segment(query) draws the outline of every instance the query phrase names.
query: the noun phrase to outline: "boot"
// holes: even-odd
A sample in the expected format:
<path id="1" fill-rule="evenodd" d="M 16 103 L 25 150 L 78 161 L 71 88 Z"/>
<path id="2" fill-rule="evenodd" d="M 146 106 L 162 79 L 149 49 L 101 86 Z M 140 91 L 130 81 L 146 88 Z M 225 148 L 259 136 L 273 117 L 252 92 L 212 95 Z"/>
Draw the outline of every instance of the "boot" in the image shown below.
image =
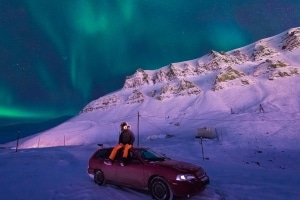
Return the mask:
<path id="1" fill-rule="evenodd" d="M 122 167 L 126 165 L 127 158 L 123 157 L 120 163 L 120 167 L 121 165 Z"/>

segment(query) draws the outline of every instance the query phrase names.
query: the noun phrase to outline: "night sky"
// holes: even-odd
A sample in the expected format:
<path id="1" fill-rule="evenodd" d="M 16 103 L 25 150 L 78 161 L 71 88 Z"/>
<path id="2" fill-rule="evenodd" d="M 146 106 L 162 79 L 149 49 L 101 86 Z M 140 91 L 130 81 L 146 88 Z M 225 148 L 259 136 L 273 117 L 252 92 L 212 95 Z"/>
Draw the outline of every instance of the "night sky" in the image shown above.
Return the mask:
<path id="1" fill-rule="evenodd" d="M 199 58 L 211 50 L 222 51 L 227 51 L 247 45 L 258 40 L 278 34 L 290 28 L 300 26 L 300 0 L 293 0 L 190 0 L 19 0 L 0 0 L 0 125 L 30 121 L 44 120 L 67 115 L 75 115 L 89 102 L 115 90 L 122 88 L 126 77 L 133 74 L 139 68 L 150 70 L 159 68 L 171 63 Z"/>

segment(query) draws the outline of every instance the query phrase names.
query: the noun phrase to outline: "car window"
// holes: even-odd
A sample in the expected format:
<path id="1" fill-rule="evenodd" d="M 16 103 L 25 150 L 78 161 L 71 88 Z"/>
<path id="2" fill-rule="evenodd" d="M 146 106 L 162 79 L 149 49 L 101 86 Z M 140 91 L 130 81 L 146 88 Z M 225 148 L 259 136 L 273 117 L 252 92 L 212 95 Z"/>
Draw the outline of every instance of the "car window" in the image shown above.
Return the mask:
<path id="1" fill-rule="evenodd" d="M 103 159 L 108 157 L 110 152 L 109 150 L 101 150 L 97 152 L 94 157 L 97 158 L 103 158 Z"/>
<path id="2" fill-rule="evenodd" d="M 166 159 L 167 158 L 162 155 L 149 149 L 143 149 L 138 152 L 143 159 L 150 161 L 162 161 Z"/>
<path id="3" fill-rule="evenodd" d="M 123 149 L 119 149 L 117 152 L 116 157 L 115 155 L 115 160 L 122 160 L 123 156 L 123 153 L 124 149 L 122 148 Z"/>
<path id="4" fill-rule="evenodd" d="M 116 156 L 115 155 L 115 160 L 122 160 L 123 159 L 123 155 L 124 149 L 120 149 L 119 151 L 118 149 Z M 129 160 L 133 159 L 131 158 L 133 154 L 131 151 L 132 150 L 129 150 L 128 159 Z"/>
<path id="5" fill-rule="evenodd" d="M 128 156 L 128 160 L 130 163 L 141 164 L 141 160 L 131 151 L 130 151 Z"/>

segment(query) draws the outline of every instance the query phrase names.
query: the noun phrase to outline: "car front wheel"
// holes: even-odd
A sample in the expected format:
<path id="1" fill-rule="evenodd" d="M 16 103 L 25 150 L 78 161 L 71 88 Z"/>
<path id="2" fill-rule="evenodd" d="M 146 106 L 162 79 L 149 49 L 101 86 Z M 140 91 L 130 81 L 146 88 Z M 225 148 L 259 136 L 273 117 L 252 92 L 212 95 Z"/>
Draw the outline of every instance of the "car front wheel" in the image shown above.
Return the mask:
<path id="1" fill-rule="evenodd" d="M 94 179 L 95 183 L 101 186 L 102 185 L 103 185 L 105 180 L 103 172 L 99 170 L 100 171 L 96 171 L 96 173 L 94 175 Z"/>
<path id="2" fill-rule="evenodd" d="M 169 187 L 169 186 L 167 182 L 164 178 L 160 177 L 156 177 L 151 181 L 150 185 L 150 189 L 152 197 L 157 200 L 169 200 L 173 199 L 173 194 Z"/>

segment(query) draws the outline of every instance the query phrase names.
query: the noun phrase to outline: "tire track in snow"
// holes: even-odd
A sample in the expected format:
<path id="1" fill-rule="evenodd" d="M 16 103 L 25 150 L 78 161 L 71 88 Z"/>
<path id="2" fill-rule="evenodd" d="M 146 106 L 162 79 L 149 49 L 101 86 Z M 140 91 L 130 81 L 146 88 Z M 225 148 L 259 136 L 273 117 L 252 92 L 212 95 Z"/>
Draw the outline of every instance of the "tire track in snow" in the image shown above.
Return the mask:
<path id="1" fill-rule="evenodd" d="M 82 183 L 78 183 L 70 184 L 69 185 L 62 188 L 56 189 L 58 190 L 53 191 L 53 195 L 50 200 L 63 200 L 61 199 L 68 200 L 113 200 L 118 199 L 127 200 L 152 199 L 150 194 L 137 191 L 126 187 L 122 187 L 110 185 L 100 186 L 97 185 L 92 182 L 86 182 Z"/>

